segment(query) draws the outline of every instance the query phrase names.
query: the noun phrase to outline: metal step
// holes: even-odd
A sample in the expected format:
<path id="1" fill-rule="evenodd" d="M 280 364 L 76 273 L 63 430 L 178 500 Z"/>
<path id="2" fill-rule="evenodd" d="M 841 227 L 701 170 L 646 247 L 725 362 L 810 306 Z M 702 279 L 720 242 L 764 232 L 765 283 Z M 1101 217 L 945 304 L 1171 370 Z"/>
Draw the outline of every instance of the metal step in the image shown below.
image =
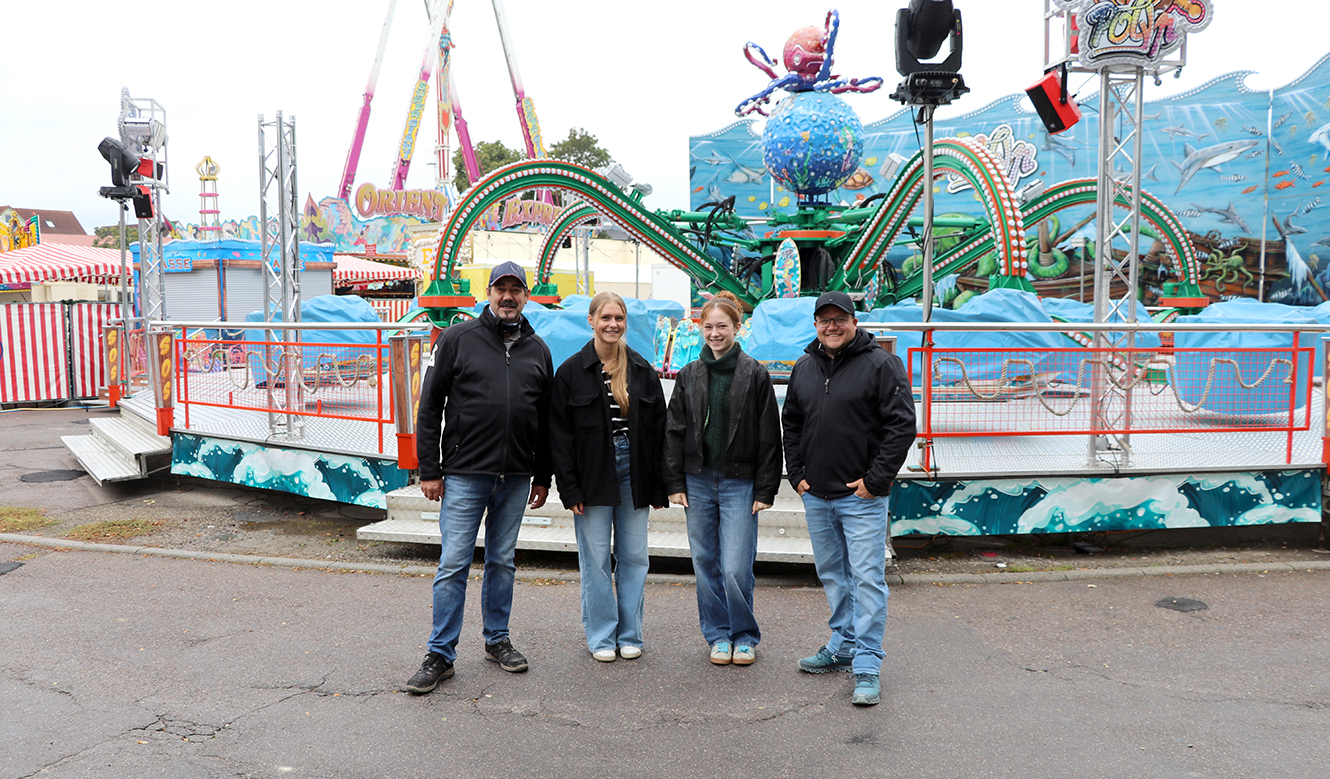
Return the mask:
<path id="1" fill-rule="evenodd" d="M 432 521 L 423 519 L 389 519 L 360 528 L 356 539 L 439 545 L 441 540 L 437 518 Z M 574 527 L 544 523 L 544 518 L 527 515 L 518 534 L 517 549 L 557 551 L 576 553 L 577 548 Z M 759 536 L 757 555 L 759 561 L 799 563 L 813 563 L 811 541 L 805 537 Z M 648 551 L 650 555 L 660 557 L 686 557 L 690 555 L 686 530 L 658 529 L 654 520 L 648 531 Z M 477 546 L 483 546 L 484 532 L 478 534 Z"/>
<path id="2" fill-rule="evenodd" d="M 93 436 L 98 438 L 104 444 L 119 451 L 127 458 L 137 462 L 139 470 L 147 474 L 147 457 L 171 453 L 172 447 L 171 439 L 148 431 L 141 425 L 129 420 L 137 417 L 131 414 L 126 415 L 120 417 L 100 418 L 92 418 L 90 424 Z"/>
<path id="3" fill-rule="evenodd" d="M 141 471 L 137 459 L 128 456 L 94 436 L 62 436 L 61 441 L 77 459 L 87 473 L 100 485 L 109 482 L 130 480 L 143 478 L 145 474 Z"/>
<path id="4" fill-rule="evenodd" d="M 757 559 L 761 561 L 812 563 L 813 557 L 802 501 L 787 483 L 783 482 L 772 508 L 759 514 Z M 386 494 L 387 520 L 357 530 L 357 538 L 408 543 L 440 544 L 438 517 L 440 503 L 425 498 L 418 484 L 412 484 Z M 518 548 L 576 552 L 574 514 L 562 506 L 555 489 L 551 489 L 547 502 L 539 509 L 527 509 L 518 540 Z M 689 557 L 685 509 L 673 505 L 667 508 L 652 510 L 649 518 L 648 543 L 650 554 L 660 556 Z M 888 538 L 887 551 L 888 566 L 895 563 L 895 553 Z"/>

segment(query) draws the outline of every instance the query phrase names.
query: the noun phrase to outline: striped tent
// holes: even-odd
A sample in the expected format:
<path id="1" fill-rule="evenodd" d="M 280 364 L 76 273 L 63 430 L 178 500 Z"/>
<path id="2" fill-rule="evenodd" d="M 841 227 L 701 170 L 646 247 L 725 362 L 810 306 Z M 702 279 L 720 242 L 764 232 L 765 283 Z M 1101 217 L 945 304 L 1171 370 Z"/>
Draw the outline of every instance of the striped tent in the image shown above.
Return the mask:
<path id="1" fill-rule="evenodd" d="M 335 285 L 381 281 L 395 281 L 421 278 L 422 273 L 417 269 L 371 261 L 356 255 L 344 254 L 333 254 L 336 265 L 333 275 Z"/>
<path id="2" fill-rule="evenodd" d="M 0 284 L 70 280 L 118 281 L 120 270 L 120 253 L 118 249 L 107 249 L 65 244 L 41 244 L 34 246 L 0 253 Z"/>

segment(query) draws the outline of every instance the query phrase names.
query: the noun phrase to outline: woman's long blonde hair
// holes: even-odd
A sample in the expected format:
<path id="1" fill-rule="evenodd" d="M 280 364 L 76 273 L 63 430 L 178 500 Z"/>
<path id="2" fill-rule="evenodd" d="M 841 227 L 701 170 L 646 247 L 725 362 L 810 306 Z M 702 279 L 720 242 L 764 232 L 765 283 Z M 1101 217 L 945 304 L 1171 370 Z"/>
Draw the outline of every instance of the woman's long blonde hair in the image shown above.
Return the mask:
<path id="1" fill-rule="evenodd" d="M 623 298 L 618 294 L 606 291 L 597 294 L 589 303 L 589 316 L 593 321 L 598 317 L 602 308 L 608 303 L 613 303 L 619 306 L 624 313 L 625 319 L 625 329 L 617 343 L 613 359 L 605 365 L 605 371 L 610 377 L 611 392 L 619 406 L 622 413 L 626 419 L 629 408 L 629 399 L 627 375 L 628 365 L 626 340 L 627 336 L 627 307 Z"/>

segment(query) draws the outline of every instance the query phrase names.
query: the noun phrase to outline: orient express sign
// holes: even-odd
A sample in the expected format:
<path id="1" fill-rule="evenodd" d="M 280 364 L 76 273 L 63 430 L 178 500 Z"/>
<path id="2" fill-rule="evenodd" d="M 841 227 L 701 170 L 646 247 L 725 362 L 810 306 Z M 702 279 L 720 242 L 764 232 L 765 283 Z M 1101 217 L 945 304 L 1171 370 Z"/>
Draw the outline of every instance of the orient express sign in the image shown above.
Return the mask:
<path id="1" fill-rule="evenodd" d="M 397 214 L 403 214 L 419 216 L 430 221 L 442 221 L 448 210 L 447 198 L 443 192 L 435 190 L 402 190 L 380 189 L 367 182 L 358 188 L 355 195 L 355 205 L 360 214 L 364 218 Z"/>
<path id="2" fill-rule="evenodd" d="M 364 183 L 355 192 L 355 206 L 362 218 L 402 214 L 418 216 L 433 222 L 442 221 L 448 212 L 447 199 L 443 192 L 435 190 L 402 190 L 380 189 L 369 183 Z M 503 229 L 530 224 L 551 225 L 563 209 L 558 206 L 533 200 L 525 200 L 515 197 L 495 204 L 489 209 L 485 221 Z"/>

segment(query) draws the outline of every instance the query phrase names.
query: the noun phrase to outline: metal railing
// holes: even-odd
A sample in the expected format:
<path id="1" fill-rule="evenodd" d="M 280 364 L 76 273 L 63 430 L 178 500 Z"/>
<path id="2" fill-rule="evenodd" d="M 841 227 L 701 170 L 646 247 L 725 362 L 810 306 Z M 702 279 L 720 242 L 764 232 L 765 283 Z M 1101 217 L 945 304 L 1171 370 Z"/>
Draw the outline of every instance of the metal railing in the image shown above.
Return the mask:
<path id="1" fill-rule="evenodd" d="M 1080 436 L 1087 440 L 1087 465 L 1104 461 L 1104 447 L 1094 445 L 1109 435 L 1125 443 L 1115 454 L 1119 468 L 1131 465 L 1130 436 L 1149 434 L 1284 433 L 1284 463 L 1292 462 L 1295 433 L 1310 430 L 1314 411 L 1325 412 L 1325 396 L 1315 407 L 1313 388 L 1321 337 L 1330 333 L 1330 325 L 1246 324 L 1006 323 L 860 323 L 880 338 L 894 334 L 919 402 L 919 432 L 923 471 L 933 471 L 933 445 L 938 439 L 967 437 Z M 954 342 L 953 334 L 969 332 L 1033 334 L 1065 334 L 1068 346 L 1037 345 L 990 348 L 938 345 L 939 336 Z M 1185 346 L 1190 333 L 1272 333 L 1288 345 L 1225 348 Z M 1092 342 L 1095 332 L 1131 333 L 1137 346 L 1096 348 L 1071 344 Z M 1141 345 L 1149 334 L 1173 335 L 1183 346 L 1165 336 L 1157 346 Z M 1330 439 L 1322 435 L 1322 463 L 1330 463 Z M 904 344 L 912 333 L 918 333 L 918 347 Z"/>
<path id="2" fill-rule="evenodd" d="M 179 405 L 182 409 L 184 429 L 194 429 L 195 409 L 208 408 L 267 414 L 267 440 L 299 444 L 304 437 L 306 420 L 328 419 L 349 437 L 373 439 L 374 452 L 385 453 L 385 427 L 392 426 L 397 434 L 399 459 L 414 460 L 413 419 L 408 419 L 417 401 L 429 324 L 220 322 L 152 321 L 148 333 L 171 344 L 158 347 L 172 356 L 170 370 L 154 372 L 157 408 Z M 358 332 L 362 337 L 344 341 L 304 340 L 309 333 Z M 158 426 L 171 426 L 172 412 Z M 280 333 L 280 340 L 273 340 L 268 333 Z"/>

